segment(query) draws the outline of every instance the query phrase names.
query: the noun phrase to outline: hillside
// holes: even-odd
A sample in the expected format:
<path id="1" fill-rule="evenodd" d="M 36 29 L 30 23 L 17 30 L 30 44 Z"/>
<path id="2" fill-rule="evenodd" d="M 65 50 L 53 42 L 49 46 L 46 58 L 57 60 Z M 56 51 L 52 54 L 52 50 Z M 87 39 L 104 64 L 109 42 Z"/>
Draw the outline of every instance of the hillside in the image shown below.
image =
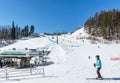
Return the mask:
<path id="1" fill-rule="evenodd" d="M 35 83 L 39 82 L 44 83 L 67 83 L 120 83 L 120 78 L 120 74 L 118 73 L 120 68 L 119 64 L 119 60 L 113 61 L 112 62 L 111 57 L 120 57 L 120 53 L 119 48 L 120 50 L 120 44 L 113 43 L 111 44 L 104 44 L 100 43 L 96 44 L 92 44 L 86 39 L 85 38 L 83 43 L 83 39 L 78 39 L 74 38 L 81 34 L 80 38 L 81 37 L 83 36 L 84 37 L 88 36 L 88 34 L 84 32 L 84 28 L 83 28 L 79 30 L 78 30 L 71 35 L 67 35 L 59 36 L 59 45 L 49 40 L 48 37 L 35 38 L 26 40 L 19 41 L 6 47 L 0 49 L 3 50 L 9 49 L 14 47 L 15 48 L 23 49 L 27 47 L 28 48 L 39 48 L 44 47 L 50 45 L 50 49 L 51 53 L 48 56 L 50 57 L 50 61 L 53 61 L 54 63 L 47 66 L 45 66 L 45 76 L 39 75 L 20 76 L 14 77 L 10 77 L 8 81 L 5 81 L 5 78 L 1 78 L 0 76 L 0 82 L 3 83 L 27 83 Z M 109 78 L 109 80 L 86 80 L 86 78 L 91 78 L 96 77 L 96 70 L 93 66 L 93 64 L 95 61 L 95 57 L 96 55 L 100 55 L 102 62 L 103 66 L 101 72 L 102 76 L 105 78 Z M 89 55 L 92 58 L 88 59 Z M 118 80 L 115 80 L 115 78 L 119 78 Z M 1 68 L 0 71 L 2 70 Z M 1 76 L 1 72 L 0 74 Z M 24 71 L 23 72 L 24 74 Z"/>
<path id="2" fill-rule="evenodd" d="M 116 9 L 111 10 L 105 11 L 103 10 L 99 12 L 95 12 L 97 13 L 92 17 L 91 17 L 86 21 L 84 25 L 86 29 L 86 31 L 90 34 L 94 36 L 100 37 L 104 37 L 102 38 L 110 40 L 120 39 L 120 11 Z"/>

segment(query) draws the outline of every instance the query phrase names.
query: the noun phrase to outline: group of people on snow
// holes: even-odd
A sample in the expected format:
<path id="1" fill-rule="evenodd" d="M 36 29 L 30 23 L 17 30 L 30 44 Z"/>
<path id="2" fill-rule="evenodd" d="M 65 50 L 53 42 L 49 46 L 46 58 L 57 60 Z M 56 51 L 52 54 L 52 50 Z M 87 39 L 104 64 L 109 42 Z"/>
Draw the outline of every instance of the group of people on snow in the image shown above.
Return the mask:
<path id="1" fill-rule="evenodd" d="M 6 67 L 13 66 L 13 61 L 12 60 L 10 61 L 11 60 L 6 60 L 0 59 L 0 68 L 3 68 L 3 66 L 8 66 Z"/>

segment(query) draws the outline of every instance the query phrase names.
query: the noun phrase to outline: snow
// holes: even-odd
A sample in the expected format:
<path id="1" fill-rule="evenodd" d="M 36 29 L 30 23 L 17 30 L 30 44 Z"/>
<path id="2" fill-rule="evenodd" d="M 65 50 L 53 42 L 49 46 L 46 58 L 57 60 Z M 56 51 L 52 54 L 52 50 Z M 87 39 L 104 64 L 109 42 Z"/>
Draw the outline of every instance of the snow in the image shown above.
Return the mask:
<path id="1" fill-rule="evenodd" d="M 49 47 L 48 49 L 52 52 L 48 55 L 50 58 L 51 59 L 47 61 L 53 61 L 53 64 L 52 64 L 45 66 L 45 76 L 41 75 L 30 75 L 14 77 L 10 77 L 6 82 L 5 77 L 3 78 L 0 77 L 0 82 L 5 83 L 34 83 L 32 82 L 37 83 L 39 82 L 44 83 L 78 83 L 120 83 L 120 80 L 86 80 L 86 78 L 89 78 L 96 77 L 96 70 L 93 66 L 93 63 L 96 61 L 95 58 L 96 55 L 100 55 L 102 62 L 103 66 L 101 70 L 101 73 L 104 78 L 120 78 L 120 72 L 119 74 L 120 69 L 120 65 L 119 67 L 120 62 L 119 60 L 113 61 L 109 58 L 114 57 L 120 57 L 120 53 L 119 48 L 120 50 L 120 44 L 113 43 L 111 44 L 104 44 L 102 43 L 92 44 L 86 39 L 85 38 L 83 43 L 83 39 L 76 39 L 80 33 L 82 33 L 80 37 L 87 36 L 88 36 L 88 34 L 84 32 L 84 28 L 78 30 L 71 35 L 61 36 L 57 37 L 59 38 L 59 45 L 56 44 L 56 43 L 49 40 L 48 37 L 35 38 L 26 40 L 20 40 L 17 42 L 11 45 L 1 48 L 0 50 L 3 50 L 15 48 L 21 49 L 28 48 L 38 48 Z M 92 58 L 88 59 L 89 55 Z M 5 74 L 0 72 L 0 76 L 2 74 Z M 4 70 L 5 69 L 0 69 L 0 71 Z M 24 70 L 22 73 L 26 73 Z M 21 73 L 19 70 L 18 73 Z"/>
<path id="2" fill-rule="evenodd" d="M 84 27 L 80 29 L 79 29 L 70 35 L 75 38 L 80 37 L 85 38 L 90 36 L 85 32 Z"/>
<path id="3" fill-rule="evenodd" d="M 54 61 L 54 63 L 61 63 L 65 61 L 66 61 L 66 53 L 64 49 L 59 45 L 55 45 L 53 49 L 52 50 L 52 51 L 49 56 L 51 57 L 51 61 Z"/>
<path id="4" fill-rule="evenodd" d="M 18 49 L 26 49 L 24 48 L 32 49 L 41 48 L 49 45 L 50 44 L 51 44 L 48 39 L 48 38 L 43 37 L 41 38 L 36 38 L 25 40 L 20 40 L 17 42 L 11 45 L 1 48 L 1 50 L 6 50 L 15 48 Z"/>

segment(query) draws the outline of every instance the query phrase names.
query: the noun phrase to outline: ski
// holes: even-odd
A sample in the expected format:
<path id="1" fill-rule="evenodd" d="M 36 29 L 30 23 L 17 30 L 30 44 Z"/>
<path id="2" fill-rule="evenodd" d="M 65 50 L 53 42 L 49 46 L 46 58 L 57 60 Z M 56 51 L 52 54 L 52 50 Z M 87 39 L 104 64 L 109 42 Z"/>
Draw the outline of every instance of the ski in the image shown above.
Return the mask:
<path id="1" fill-rule="evenodd" d="M 104 78 L 86 78 L 86 80 L 104 80 Z"/>

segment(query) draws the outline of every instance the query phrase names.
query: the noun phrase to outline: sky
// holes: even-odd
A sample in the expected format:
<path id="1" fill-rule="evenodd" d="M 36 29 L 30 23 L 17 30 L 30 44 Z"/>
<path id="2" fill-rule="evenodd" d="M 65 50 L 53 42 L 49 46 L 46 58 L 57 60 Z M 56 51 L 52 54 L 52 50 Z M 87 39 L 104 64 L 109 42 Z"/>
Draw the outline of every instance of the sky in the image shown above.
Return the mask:
<path id="1" fill-rule="evenodd" d="M 51 33 L 56 32 L 65 32 L 63 31 L 71 32 L 75 31 L 77 27 L 83 27 L 85 22 L 90 16 L 95 16 L 93 15 L 97 12 L 99 12 L 102 10 L 112 10 L 113 8 L 118 9 L 120 10 L 120 4 L 119 6 L 120 0 L 0 0 L 0 25 L 2 26 L 7 25 L 11 25 L 13 21 L 21 27 L 23 27 L 26 25 L 34 25 L 35 27 L 35 32 L 42 33 L 47 32 Z"/>

